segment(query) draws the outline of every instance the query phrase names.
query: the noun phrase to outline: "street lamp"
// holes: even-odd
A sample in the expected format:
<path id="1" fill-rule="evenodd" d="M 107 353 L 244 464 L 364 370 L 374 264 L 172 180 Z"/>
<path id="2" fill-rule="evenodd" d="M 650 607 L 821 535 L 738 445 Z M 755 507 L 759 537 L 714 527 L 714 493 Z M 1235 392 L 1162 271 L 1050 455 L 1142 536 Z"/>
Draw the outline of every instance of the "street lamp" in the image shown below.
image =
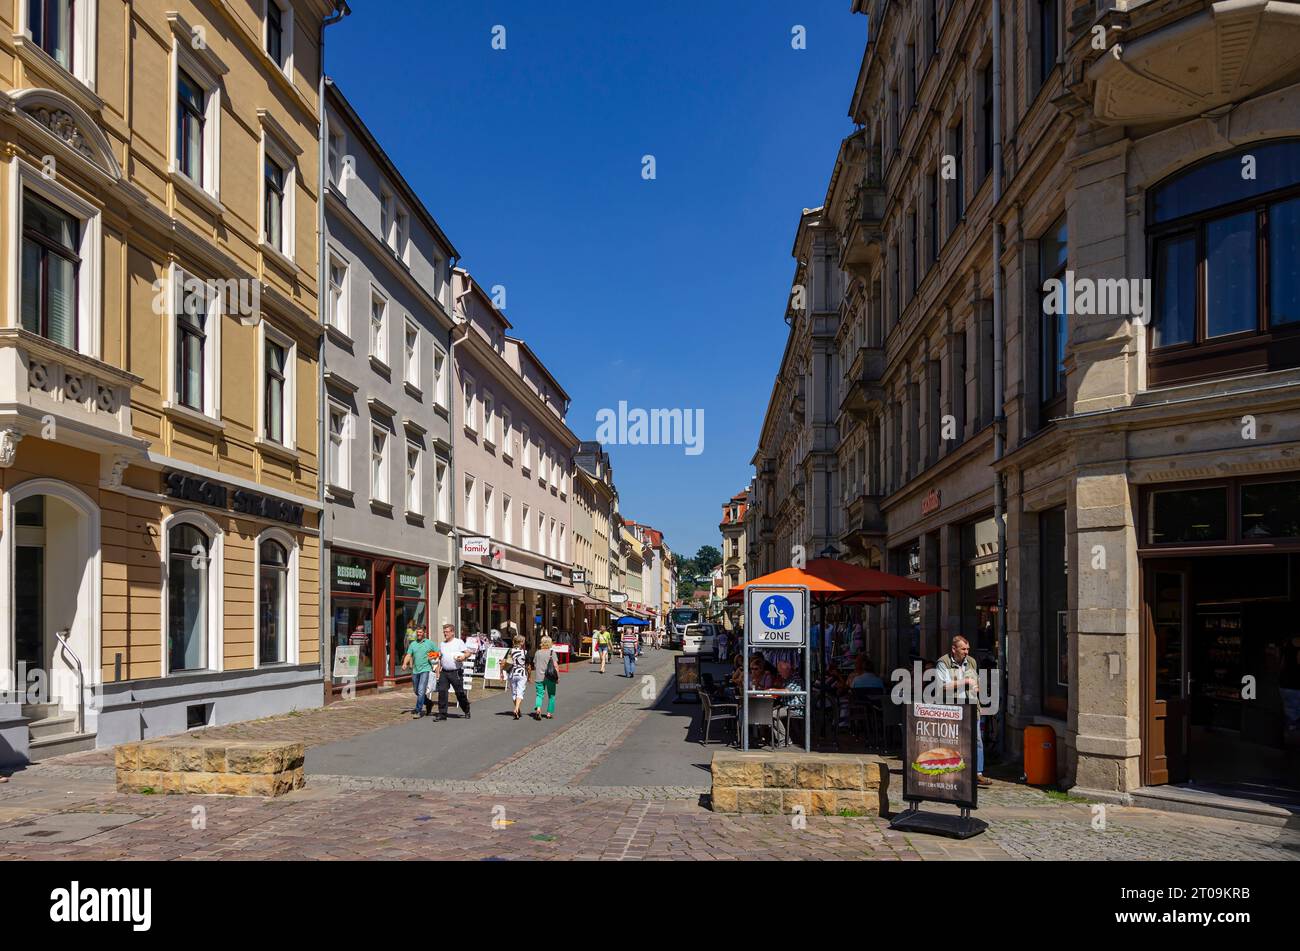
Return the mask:
<path id="1" fill-rule="evenodd" d="M 828 545 L 819 553 L 819 557 L 825 559 L 838 559 L 840 552 L 832 543 L 828 543 Z"/>

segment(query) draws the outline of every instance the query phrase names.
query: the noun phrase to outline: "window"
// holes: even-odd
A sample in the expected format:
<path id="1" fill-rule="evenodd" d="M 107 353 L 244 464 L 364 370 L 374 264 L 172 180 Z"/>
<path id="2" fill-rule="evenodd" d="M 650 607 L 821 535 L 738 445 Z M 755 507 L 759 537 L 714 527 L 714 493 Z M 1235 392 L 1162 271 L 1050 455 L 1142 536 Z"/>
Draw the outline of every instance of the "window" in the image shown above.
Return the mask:
<path id="1" fill-rule="evenodd" d="M 483 488 L 483 534 L 491 538 L 495 533 L 494 490 L 492 486 L 485 484 Z"/>
<path id="2" fill-rule="evenodd" d="M 386 504 L 390 501 L 388 460 L 389 446 L 389 433 L 380 427 L 372 426 L 371 461 L 371 478 L 370 497 L 372 501 Z"/>
<path id="3" fill-rule="evenodd" d="M 531 534 L 530 509 L 526 503 L 521 503 L 521 540 L 524 548 L 528 548 L 532 538 Z"/>
<path id="4" fill-rule="evenodd" d="M 514 439 L 514 432 L 511 412 L 502 405 L 501 409 L 502 431 L 501 435 L 502 454 L 508 461 L 515 457 Z"/>
<path id="5" fill-rule="evenodd" d="M 409 264 L 408 248 L 409 244 L 409 214 L 403 210 L 398 210 L 396 218 L 396 241 L 395 250 L 402 261 Z"/>
<path id="6" fill-rule="evenodd" d="M 915 109 L 917 94 L 917 60 L 915 44 L 909 42 L 906 47 L 906 60 L 908 72 L 907 101 L 909 109 Z"/>
<path id="7" fill-rule="evenodd" d="M 1300 258 L 1300 139 L 1261 143 L 1211 159 L 1179 173 L 1152 189 L 1148 197 L 1148 228 L 1153 296 L 1149 345 L 1148 384 L 1154 386 L 1244 372 L 1297 366 L 1294 347 L 1300 327 L 1300 275 L 1294 263 Z M 1255 178 L 1243 175 L 1247 155 L 1253 160 Z"/>
<path id="8" fill-rule="evenodd" d="M 1040 335 L 1040 400 L 1045 405 L 1055 402 L 1065 395 L 1066 377 L 1065 359 L 1068 335 L 1069 303 L 1066 292 L 1048 295 L 1045 289 L 1047 280 L 1058 280 L 1064 283 L 1068 260 L 1068 240 L 1066 219 L 1063 214 L 1039 241 L 1040 299 L 1041 326 Z M 1052 307 L 1052 302 L 1059 302 L 1061 307 Z M 1061 311 L 1049 314 L 1049 308 Z"/>
<path id="9" fill-rule="evenodd" d="M 330 183 L 346 195 L 345 178 L 346 144 L 345 137 L 342 132 L 331 129 L 328 133 L 327 158 L 329 179 Z"/>
<path id="10" fill-rule="evenodd" d="M 167 519 L 164 530 L 166 542 L 165 564 L 166 652 L 168 673 L 212 669 L 218 661 L 219 651 L 221 549 L 217 528 L 206 517 L 187 513 Z"/>
<path id="11" fill-rule="evenodd" d="M 173 340 L 174 346 L 173 389 L 175 404 L 217 418 L 216 398 L 217 360 L 220 349 L 215 337 L 219 319 L 216 313 L 216 298 L 206 283 L 173 267 L 174 305 Z"/>
<path id="12" fill-rule="evenodd" d="M 1240 534 L 1243 539 L 1253 540 L 1271 538 L 1300 538 L 1300 482 L 1267 482 L 1242 485 L 1240 491 Z"/>
<path id="13" fill-rule="evenodd" d="M 567 560 L 567 543 L 566 526 L 562 522 L 559 526 L 559 560 L 563 562 Z"/>
<path id="14" fill-rule="evenodd" d="M 259 586 L 258 639 L 258 665 L 286 663 L 287 658 L 290 600 L 289 569 L 289 554 L 285 546 L 274 540 L 266 540 L 259 547 L 258 582 Z"/>
<path id="15" fill-rule="evenodd" d="M 408 442 L 406 453 L 406 479 L 405 504 L 407 512 L 417 515 L 423 514 L 423 509 L 421 495 L 421 481 L 422 455 L 420 447 Z"/>
<path id="16" fill-rule="evenodd" d="M 1147 543 L 1152 545 L 1167 544 L 1195 544 L 1227 541 L 1229 537 L 1228 490 L 1226 486 L 1156 491 L 1148 493 Z"/>
<path id="17" fill-rule="evenodd" d="M 352 419 L 349 409 L 331 400 L 329 407 L 329 438 L 327 450 L 327 473 L 330 486 L 344 490 L 350 490 L 350 451 L 352 428 Z"/>
<path id="18" fill-rule="evenodd" d="M 544 486 L 548 481 L 548 471 L 549 457 L 544 440 L 539 437 L 537 453 L 538 463 L 538 474 L 539 482 Z"/>
<path id="19" fill-rule="evenodd" d="M 386 190 L 382 190 L 380 196 L 380 239 L 391 248 L 395 248 L 395 233 L 393 229 L 393 196 Z"/>
<path id="20" fill-rule="evenodd" d="M 292 238 L 291 196 L 293 176 L 289 168 L 268 151 L 264 156 L 263 199 L 263 242 L 286 257 L 291 257 L 293 253 Z"/>
<path id="21" fill-rule="evenodd" d="M 443 350 L 435 345 L 433 360 L 433 380 L 434 400 L 437 405 L 446 406 L 447 402 L 446 364 L 447 356 Z"/>
<path id="22" fill-rule="evenodd" d="M 928 259 L 927 264 L 932 265 L 937 262 L 939 254 L 939 180 L 937 170 L 930 172 L 927 178 L 928 227 Z"/>
<path id="23" fill-rule="evenodd" d="M 64 68 L 71 71 L 73 67 L 73 32 L 75 0 L 28 0 L 28 28 L 34 42 Z"/>
<path id="24" fill-rule="evenodd" d="M 293 9 L 287 2 L 283 5 L 277 0 L 265 0 L 266 6 L 265 29 L 265 50 L 277 67 L 286 73 L 291 73 L 293 48 Z"/>
<path id="25" fill-rule="evenodd" d="M 495 407 L 493 395 L 484 389 L 482 396 L 483 410 L 483 440 L 486 445 L 494 446 L 498 443 L 495 430 L 496 424 Z"/>
<path id="26" fill-rule="evenodd" d="M 350 337 L 350 325 L 348 307 L 348 282 L 349 268 L 347 262 L 334 253 L 330 251 L 328 268 L 329 280 L 327 315 L 328 325 Z"/>
<path id="27" fill-rule="evenodd" d="M 205 94 L 201 86 L 185 71 L 181 69 L 178 80 L 177 162 L 179 171 L 201 187 L 205 186 L 204 167 L 204 148 L 206 113 L 204 104 Z"/>
<path id="28" fill-rule="evenodd" d="M 476 529 L 477 516 L 475 504 L 475 489 L 476 481 L 473 476 L 467 474 L 464 479 L 464 503 L 463 510 L 465 514 L 465 527 L 471 531 Z"/>
<path id="29" fill-rule="evenodd" d="M 21 324 L 23 328 L 73 350 L 78 349 L 79 274 L 82 262 L 80 254 L 82 225 L 78 219 L 34 194 L 23 194 L 22 221 Z"/>
<path id="30" fill-rule="evenodd" d="M 959 120 L 953 127 L 950 134 L 950 146 L 953 163 L 954 176 L 951 182 L 952 203 L 950 209 L 948 224 L 949 234 L 955 228 L 959 219 L 964 216 L 965 204 L 964 173 L 964 123 Z"/>
<path id="31" fill-rule="evenodd" d="M 901 132 L 900 97 L 897 85 L 893 84 L 890 89 L 890 103 L 891 127 L 894 151 L 898 151 Z"/>
<path id="32" fill-rule="evenodd" d="M 527 472 L 531 472 L 532 468 L 532 447 L 530 429 L 525 423 L 521 427 L 521 438 L 522 454 L 521 469 Z"/>
<path id="33" fill-rule="evenodd" d="M 435 465 L 436 519 L 445 524 L 450 523 L 448 474 L 449 470 L 448 463 L 439 458 Z"/>
<path id="34" fill-rule="evenodd" d="M 288 446 L 286 411 L 286 381 L 288 370 L 289 348 L 269 339 L 264 342 L 264 401 L 263 434 L 266 439 Z"/>
<path id="35" fill-rule="evenodd" d="M 475 384 L 473 378 L 466 374 L 463 385 L 463 405 L 464 425 L 469 431 L 477 433 L 478 429 L 477 408 L 477 402 L 475 396 Z"/>
<path id="36" fill-rule="evenodd" d="M 406 384 L 418 391 L 420 387 L 419 342 L 419 329 L 417 325 L 408 320 L 405 325 L 404 344 L 404 377 Z"/>
<path id="37" fill-rule="evenodd" d="M 982 170 L 985 177 L 992 172 L 994 157 L 994 109 L 993 66 L 991 61 L 981 70 L 980 77 L 981 111 L 981 150 Z"/>
<path id="38" fill-rule="evenodd" d="M 168 14 L 173 30 L 173 41 L 170 79 L 171 127 L 173 131 L 169 169 L 173 182 L 210 205 L 220 197 L 220 162 L 221 76 L 227 67 L 205 46 L 194 46 L 192 28 L 178 14 Z"/>
<path id="39" fill-rule="evenodd" d="M 509 496 L 503 494 L 502 501 L 502 523 L 501 536 L 503 541 L 507 544 L 513 544 L 513 533 L 511 500 Z"/>
<path id="40" fill-rule="evenodd" d="M 376 289 L 372 287 L 370 310 L 370 356 L 383 364 L 387 365 L 387 328 L 388 300 Z"/>
<path id="41" fill-rule="evenodd" d="M 1058 27 L 1057 8 L 1059 0 L 1037 0 L 1037 17 L 1038 23 L 1037 44 L 1038 48 L 1037 79 L 1039 86 L 1045 83 L 1055 66 L 1058 54 Z"/>

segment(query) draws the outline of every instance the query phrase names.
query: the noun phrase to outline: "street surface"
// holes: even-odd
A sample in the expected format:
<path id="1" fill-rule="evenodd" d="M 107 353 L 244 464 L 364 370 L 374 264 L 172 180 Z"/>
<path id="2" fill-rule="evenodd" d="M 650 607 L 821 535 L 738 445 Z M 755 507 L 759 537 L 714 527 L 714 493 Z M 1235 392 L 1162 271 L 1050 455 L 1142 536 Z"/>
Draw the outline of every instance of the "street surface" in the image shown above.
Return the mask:
<path id="1" fill-rule="evenodd" d="M 472 690 L 473 719 L 411 720 L 411 693 L 400 691 L 266 720 L 209 729 L 213 737 L 302 741 L 307 747 L 308 787 L 280 799 L 118 794 L 108 750 L 75 754 L 19 771 L 0 790 L 0 858 L 132 859 L 757 859 L 1020 860 L 1024 859 L 1171 860 L 1300 858 L 1300 831 L 1113 805 L 1097 813 L 1092 804 L 1001 781 L 980 796 L 979 816 L 991 824 L 988 833 L 965 842 L 889 831 L 886 819 L 716 815 L 706 808 L 711 748 L 699 745 L 699 706 L 671 702 L 672 651 L 644 654 L 634 680 L 623 679 L 621 662 L 611 661 L 604 676 L 583 660 L 561 678 L 554 721 L 512 720 L 504 691 Z M 899 777 L 890 777 L 896 808 Z"/>

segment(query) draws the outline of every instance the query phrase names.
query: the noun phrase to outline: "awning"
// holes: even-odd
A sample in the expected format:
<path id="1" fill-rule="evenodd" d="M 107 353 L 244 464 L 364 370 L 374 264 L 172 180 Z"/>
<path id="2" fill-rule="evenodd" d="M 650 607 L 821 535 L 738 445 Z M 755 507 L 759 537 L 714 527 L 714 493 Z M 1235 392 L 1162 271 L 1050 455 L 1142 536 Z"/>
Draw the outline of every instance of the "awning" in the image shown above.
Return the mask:
<path id="1" fill-rule="evenodd" d="M 545 580 L 476 565 L 462 565 L 464 569 L 480 573 L 488 578 L 515 588 L 520 588 L 546 594 L 558 595 L 571 598 L 582 597 L 576 589 L 564 586 Z"/>
<path id="2" fill-rule="evenodd" d="M 590 609 L 595 610 L 608 607 L 607 603 L 584 595 L 579 597 L 579 600 L 584 609 Z"/>

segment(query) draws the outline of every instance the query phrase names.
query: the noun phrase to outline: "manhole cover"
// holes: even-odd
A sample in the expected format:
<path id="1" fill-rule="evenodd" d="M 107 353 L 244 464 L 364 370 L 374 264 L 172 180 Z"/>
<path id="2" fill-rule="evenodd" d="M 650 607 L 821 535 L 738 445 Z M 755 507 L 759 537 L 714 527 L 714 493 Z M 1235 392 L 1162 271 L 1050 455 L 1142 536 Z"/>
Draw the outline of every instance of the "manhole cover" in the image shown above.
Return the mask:
<path id="1" fill-rule="evenodd" d="M 145 817 L 137 815 L 119 814 L 64 813 L 50 815 L 0 828 L 0 842 L 19 842 L 36 838 L 52 842 L 75 842 L 134 822 Z"/>

